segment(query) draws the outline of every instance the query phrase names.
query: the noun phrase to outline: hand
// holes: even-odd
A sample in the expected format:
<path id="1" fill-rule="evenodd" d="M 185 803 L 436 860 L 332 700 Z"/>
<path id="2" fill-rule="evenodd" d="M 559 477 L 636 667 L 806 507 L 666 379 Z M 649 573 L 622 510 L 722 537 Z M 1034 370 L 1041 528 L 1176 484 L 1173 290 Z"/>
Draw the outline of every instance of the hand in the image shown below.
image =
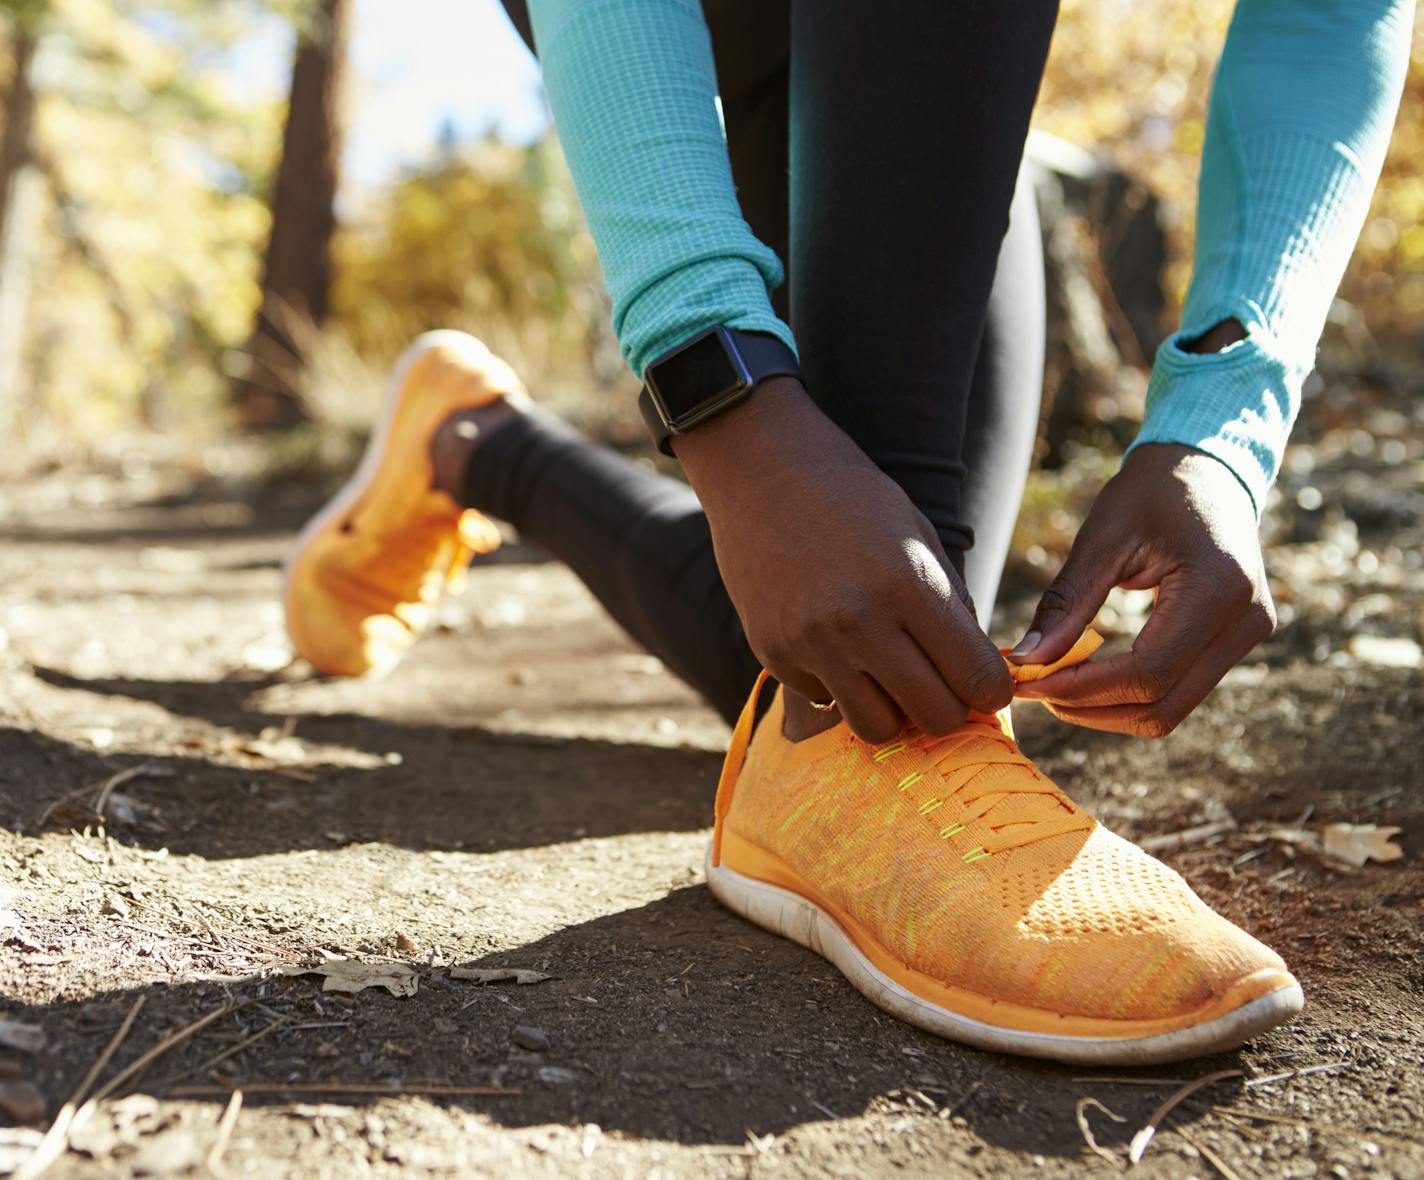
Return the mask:
<path id="1" fill-rule="evenodd" d="M 886 742 L 902 730 L 906 718 L 928 734 L 941 735 L 961 726 L 970 707 L 991 713 L 1009 703 L 1014 689 L 1001 656 L 977 624 L 966 593 L 930 524 L 895 483 L 877 469 L 858 447 L 815 406 L 798 382 L 783 377 L 764 383 L 751 398 L 672 444 L 707 512 L 720 570 L 754 653 L 778 681 L 814 702 L 834 697 L 842 716 L 857 735 L 868 742 Z"/>
<path id="2" fill-rule="evenodd" d="M 1043 700 L 1059 718 L 1085 727 L 1150 737 L 1166 736 L 1202 701 L 1224 674 L 1275 628 L 1275 610 L 1267 584 L 1252 503 L 1243 486 L 1223 463 L 1185 446 L 1151 444 L 1136 449 L 1101 492 L 1077 536 L 1062 571 L 1043 596 L 1028 634 L 1009 656 L 1018 663 L 1049 663 L 1061 657 L 1095 616 L 1113 586 L 1157 589 L 1156 607 L 1128 653 L 1076 665 L 1021 688 L 1019 696 Z"/>

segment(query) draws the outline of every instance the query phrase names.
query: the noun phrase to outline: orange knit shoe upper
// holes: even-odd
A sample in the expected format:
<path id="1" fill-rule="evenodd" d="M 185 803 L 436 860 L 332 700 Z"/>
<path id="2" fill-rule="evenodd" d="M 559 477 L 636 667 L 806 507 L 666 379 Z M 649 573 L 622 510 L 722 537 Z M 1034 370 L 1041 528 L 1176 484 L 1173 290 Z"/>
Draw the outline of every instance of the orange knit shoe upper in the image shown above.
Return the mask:
<path id="1" fill-rule="evenodd" d="M 460 586 L 471 555 L 497 549 L 500 539 L 496 525 L 475 511 L 463 509 L 435 486 L 430 446 L 437 429 L 453 414 L 523 392 L 515 373 L 472 336 L 441 331 L 421 338 L 403 360 L 388 398 L 385 422 L 372 440 L 356 476 L 304 531 L 289 562 L 285 603 L 288 630 L 297 651 L 323 673 L 354 676 L 390 668 L 423 632 L 445 592 Z"/>
<path id="2" fill-rule="evenodd" d="M 892 743 L 870 747 L 842 725 L 794 745 L 782 735 L 783 709 L 780 691 L 752 738 L 750 706 L 738 728 L 719 789 L 713 863 L 805 896 L 833 918 L 880 971 L 922 998 L 973 1020 L 1028 1032 L 1114 1037 L 1148 1035 L 1202 1022 L 1293 981 L 1278 956 L 1208 908 L 1177 873 L 1105 829 L 1039 772 L 1014 742 L 1006 710 L 997 717 L 977 716 L 950 737 L 933 739 L 911 730 Z M 1055 667 L 1084 658 L 1098 645 L 1093 635 Z M 1032 667 L 1022 679 L 1047 673 Z"/>

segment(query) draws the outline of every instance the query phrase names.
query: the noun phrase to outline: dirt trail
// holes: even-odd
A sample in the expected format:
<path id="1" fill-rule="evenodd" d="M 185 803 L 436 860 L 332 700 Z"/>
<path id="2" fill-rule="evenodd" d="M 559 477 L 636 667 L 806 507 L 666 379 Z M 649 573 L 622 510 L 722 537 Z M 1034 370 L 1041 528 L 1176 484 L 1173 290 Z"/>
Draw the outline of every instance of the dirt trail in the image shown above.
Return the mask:
<path id="1" fill-rule="evenodd" d="M 722 912 L 702 882 L 710 803 L 726 728 L 653 660 L 636 652 L 563 569 L 518 548 L 483 566 L 408 663 L 380 684 L 324 683 L 280 666 L 279 563 L 305 502 L 262 511 L 167 480 L 53 477 L 3 489 L 0 617 L 9 645 L 0 661 L 0 1016 L 42 1025 L 49 1045 L 38 1055 L 0 1051 L 0 1088 L 33 1082 L 53 1116 L 140 994 L 147 1003 L 107 1076 L 168 1034 L 233 1000 L 253 1000 L 154 1063 L 126 1101 L 105 1103 L 53 1176 L 179 1175 L 211 1148 L 223 1099 L 174 1097 L 180 1085 L 293 1085 L 291 1094 L 248 1095 L 220 1167 L 232 1176 L 1072 1176 L 1115 1169 L 1086 1151 L 1074 1108 L 1095 1097 L 1126 1121 L 1086 1111 L 1098 1139 L 1116 1154 L 1178 1080 L 1232 1067 L 1245 1072 L 1185 1102 L 1138 1170 L 1148 1176 L 1424 1176 L 1423 775 L 1419 768 L 1424 672 L 1341 658 L 1348 613 L 1371 593 L 1389 595 L 1395 624 L 1419 635 L 1424 596 L 1418 566 L 1340 574 L 1347 598 L 1321 606 L 1305 576 L 1295 619 L 1168 741 L 1151 745 L 1063 728 L 1031 706 L 1017 714 L 1026 747 L 1114 829 L 1140 839 L 1231 816 L 1239 830 L 1164 854 L 1215 906 L 1280 949 L 1306 984 L 1303 1018 L 1231 1056 L 1113 1077 L 975 1053 L 918 1033 L 873 1009 L 822 961 Z M 316 978 L 242 978 L 320 952 L 429 965 L 415 996 L 323 994 Z M 1266 837 L 1310 812 L 1307 827 L 1340 820 L 1402 825 L 1403 862 L 1348 870 Z M 386 1097 L 303 1091 L 323 1083 L 503 1087 L 504 1096 Z M 531 968 L 553 977 L 531 986 L 462 982 L 439 968 L 454 963 Z M 106 802 L 107 829 L 94 827 L 95 788 L 132 769 Z M 1275 551 L 1277 570 L 1314 552 L 1308 539 Z M 213 1064 L 211 1059 L 269 1028 L 259 1041 Z"/>

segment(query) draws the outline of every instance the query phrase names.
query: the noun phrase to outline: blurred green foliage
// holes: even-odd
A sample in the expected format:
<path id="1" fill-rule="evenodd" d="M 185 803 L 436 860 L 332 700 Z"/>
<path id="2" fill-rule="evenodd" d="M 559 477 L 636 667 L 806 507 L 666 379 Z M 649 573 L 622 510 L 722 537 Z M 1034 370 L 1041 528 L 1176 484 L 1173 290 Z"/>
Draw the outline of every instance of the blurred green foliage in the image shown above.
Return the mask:
<path id="1" fill-rule="evenodd" d="M 259 261 L 269 222 L 265 201 L 280 140 L 281 102 L 254 99 L 232 78 L 229 48 L 263 12 L 303 20 L 303 0 L 3 0 L 0 11 L 0 86 L 10 70 L 6 40 L 19 17 L 42 29 L 37 140 L 50 194 L 38 241 L 19 417 L 24 443 L 89 438 L 137 421 L 194 437 L 213 436 L 226 428 L 225 391 L 258 301 Z M 551 140 L 524 150 L 487 139 L 443 150 L 381 191 L 343 199 L 333 306 L 344 361 L 379 371 L 411 336 L 431 326 L 458 326 L 477 331 L 522 368 L 530 384 L 597 400 L 611 385 L 627 386 L 612 340 L 596 260 L 556 147 Z M 1169 288 L 1179 298 L 1189 275 L 1193 189 L 1210 77 L 1230 13 L 1228 0 L 1065 0 L 1037 121 L 1046 130 L 1106 153 L 1168 197 L 1175 214 Z M 1424 317 L 1424 21 L 1419 19 L 1406 98 L 1380 190 L 1343 293 L 1365 316 L 1377 340 L 1418 336 Z"/>

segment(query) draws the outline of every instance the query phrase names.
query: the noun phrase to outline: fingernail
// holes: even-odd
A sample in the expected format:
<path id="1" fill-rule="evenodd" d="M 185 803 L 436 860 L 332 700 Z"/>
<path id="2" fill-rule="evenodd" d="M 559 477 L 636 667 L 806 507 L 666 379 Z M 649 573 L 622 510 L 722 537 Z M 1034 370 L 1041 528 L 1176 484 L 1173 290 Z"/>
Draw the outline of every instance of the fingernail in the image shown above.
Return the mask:
<path id="1" fill-rule="evenodd" d="M 1035 650 L 1041 641 L 1042 635 L 1037 631 L 1029 631 L 1009 653 L 1010 657 L 1022 658 L 1027 656 Z"/>

